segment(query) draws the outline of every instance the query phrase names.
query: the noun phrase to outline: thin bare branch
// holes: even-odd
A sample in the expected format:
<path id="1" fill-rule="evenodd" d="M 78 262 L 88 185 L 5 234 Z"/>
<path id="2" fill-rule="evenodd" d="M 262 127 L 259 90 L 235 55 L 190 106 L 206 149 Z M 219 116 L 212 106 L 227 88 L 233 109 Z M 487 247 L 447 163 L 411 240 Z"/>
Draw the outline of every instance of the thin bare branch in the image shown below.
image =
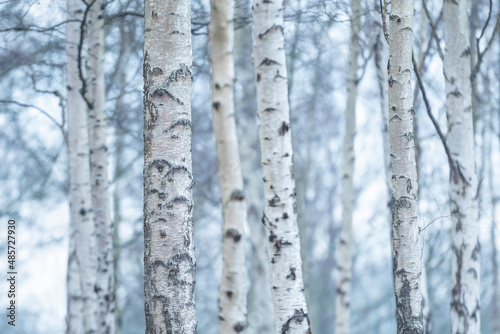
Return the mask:
<path id="1" fill-rule="evenodd" d="M 0 103 L 11 104 L 17 105 L 17 106 L 25 108 L 29 108 L 34 109 L 40 112 L 45 116 L 61 130 L 65 137 L 65 133 L 62 124 L 59 124 L 49 113 L 42 109 L 34 105 L 22 103 L 17 101 L 11 100 L 0 100 Z"/>
<path id="2" fill-rule="evenodd" d="M 79 20 L 66 20 L 59 23 L 49 27 L 39 27 L 34 25 L 30 25 L 24 26 L 22 25 L 14 27 L 2 29 L 0 29 L 0 32 L 7 32 L 11 31 L 22 32 L 35 32 L 42 33 L 50 31 L 69 22 L 79 22 Z"/>
<path id="3" fill-rule="evenodd" d="M 433 20 L 427 6 L 426 1 L 427 0 L 422 0 L 423 8 L 430 25 L 431 29 L 431 34 L 434 39 L 436 43 L 437 50 L 441 60 L 444 60 L 444 54 L 440 45 L 440 40 L 437 34 L 437 30 L 436 25 Z M 442 10 L 437 21 L 438 22 L 442 16 Z"/>
<path id="4" fill-rule="evenodd" d="M 412 56 L 413 67 L 416 75 L 418 84 L 426 107 L 427 113 L 433 124 L 440 139 L 442 143 L 450 165 L 450 169 L 455 169 L 452 167 L 456 164 L 453 159 L 449 148 L 446 142 L 446 138 L 441 129 L 437 121 L 433 115 L 431 108 L 425 89 L 423 82 L 420 75 L 417 63 L 414 56 Z"/>
<path id="5" fill-rule="evenodd" d="M 476 41 L 477 41 L 477 60 L 476 64 L 472 70 L 471 73 L 471 81 L 474 81 L 479 71 L 485 55 L 491 47 L 493 43 L 495 36 L 498 32 L 500 28 L 500 11 L 497 16 L 497 18 L 495 26 L 491 36 L 485 48 L 482 52 L 480 51 L 479 46 L 480 40 L 483 35 L 485 27 L 484 29 L 483 27 L 483 31 L 480 36 Z M 491 6 L 490 8 L 490 16 L 491 14 Z"/>

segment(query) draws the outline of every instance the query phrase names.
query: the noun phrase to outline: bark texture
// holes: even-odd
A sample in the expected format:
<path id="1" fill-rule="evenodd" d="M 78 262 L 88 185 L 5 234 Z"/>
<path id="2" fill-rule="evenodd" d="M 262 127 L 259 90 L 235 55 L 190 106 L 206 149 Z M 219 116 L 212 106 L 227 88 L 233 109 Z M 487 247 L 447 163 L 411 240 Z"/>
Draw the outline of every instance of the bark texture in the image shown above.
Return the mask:
<path id="1" fill-rule="evenodd" d="M 291 131 L 287 87 L 287 74 L 283 28 L 283 3 L 264 0 L 254 0 L 252 9 L 253 23 L 253 59 L 256 72 L 257 103 L 264 183 L 265 208 L 262 221 L 267 230 L 268 242 L 268 256 L 270 263 L 270 277 L 276 320 L 276 332 L 284 334 L 298 333 L 302 334 L 310 333 L 309 317 L 305 300 L 300 251 L 300 243 L 297 223 L 296 202 Z"/>
<path id="2" fill-rule="evenodd" d="M 480 289 L 479 285 L 480 271 L 480 247 L 477 223 L 477 211 L 476 202 L 477 179 L 475 168 L 475 164 L 472 97 L 471 80 L 471 50 L 470 46 L 467 10 L 467 1 L 463 0 L 454 1 L 445 0 L 443 12 L 446 51 L 444 59 L 444 67 L 447 117 L 448 127 L 447 144 L 451 153 L 450 172 L 450 209 L 452 216 L 452 286 L 451 319 L 452 333 L 475 334 L 480 333 Z"/>
<path id="3" fill-rule="evenodd" d="M 412 69 L 413 1 L 403 0 L 396 0 L 391 3 L 389 42 L 388 82 L 389 87 L 389 126 L 391 153 L 392 174 L 391 178 L 393 191 L 392 200 L 393 234 L 393 249 L 397 326 L 398 334 L 418 334 L 423 333 L 422 297 L 420 285 L 421 275 L 421 252 L 422 246 L 417 217 L 417 192 L 418 188 L 414 141 L 413 124 L 414 109 L 412 103 L 412 92 L 411 81 Z"/>
<path id="4" fill-rule="evenodd" d="M 357 73 L 358 69 L 358 57 L 360 52 L 359 35 L 361 24 L 361 3 L 357 0 L 351 0 L 351 12 L 350 51 L 347 78 L 347 100 L 345 114 L 345 132 L 343 152 L 342 199 L 342 217 L 337 258 L 338 276 L 336 284 L 335 321 L 335 328 L 334 332 L 340 334 L 346 334 L 350 333 L 350 303 L 352 268 L 352 256 L 351 252 L 352 244 L 352 220 L 355 202 L 355 198 L 353 182 L 353 177 L 355 164 L 354 147 L 356 117 L 356 106 L 358 77 Z"/>
<path id="5" fill-rule="evenodd" d="M 209 36 L 211 47 L 212 79 L 212 102 L 213 122 L 217 151 L 219 176 L 221 188 L 223 213 L 222 268 L 222 275 L 219 296 L 219 315 L 220 333 L 226 334 L 243 332 L 247 326 L 246 315 L 246 301 L 245 246 L 246 202 L 243 189 L 243 182 L 236 129 L 234 105 L 234 83 L 235 79 L 233 50 L 234 46 L 233 15 L 233 0 L 211 0 L 211 18 L 209 26 Z"/>
<path id="6" fill-rule="evenodd" d="M 190 0 L 178 2 L 153 0 L 145 0 L 144 81 L 144 185 L 145 293 L 146 334 L 175 333 L 193 334 L 197 332 L 194 292 L 196 267 L 193 234 L 192 189 L 194 182 L 192 174 L 191 137 L 191 95 L 192 73 L 191 21 L 191 4 Z"/>
<path id="7" fill-rule="evenodd" d="M 80 67 L 82 59 L 79 55 L 79 49 L 81 41 L 81 29 L 85 8 L 80 0 L 67 0 L 68 22 L 66 26 L 67 84 L 68 135 L 69 141 L 70 207 L 70 244 L 68 264 L 67 289 L 67 323 L 66 334 L 97 333 L 97 319 L 98 311 L 96 285 L 97 262 L 96 257 L 96 239 L 92 208 L 89 154 L 89 138 L 87 114 L 87 107 L 82 95 L 83 82 L 80 78 Z"/>
<path id="8" fill-rule="evenodd" d="M 492 250 L 491 256 L 493 280 L 492 294 L 493 320 L 493 334 L 500 334 L 500 289 L 498 261 L 498 253 L 497 242 L 498 238 L 496 216 L 495 216 L 497 200 L 495 199 L 494 176 L 494 166 L 492 161 L 493 151 L 492 147 L 493 145 L 493 135 L 491 135 L 489 149 L 488 163 L 489 177 L 489 189 L 491 201 L 491 218 L 490 239 Z M 493 122 L 493 118 L 491 114 L 491 122 Z"/>
<path id="9" fill-rule="evenodd" d="M 88 101 L 90 134 L 90 151 L 92 194 L 92 202 L 97 241 L 97 283 L 96 287 L 99 306 L 98 319 L 98 327 L 99 333 L 111 334 L 115 332 L 114 312 L 115 306 L 114 279 L 113 248 L 113 241 L 112 237 L 113 225 L 110 216 L 110 208 L 108 188 L 108 153 L 106 139 L 107 122 L 106 117 L 106 100 L 103 63 L 104 51 L 104 0 L 95 0 L 89 8 L 87 27 L 87 38 L 89 73 L 88 81 L 89 97 Z"/>

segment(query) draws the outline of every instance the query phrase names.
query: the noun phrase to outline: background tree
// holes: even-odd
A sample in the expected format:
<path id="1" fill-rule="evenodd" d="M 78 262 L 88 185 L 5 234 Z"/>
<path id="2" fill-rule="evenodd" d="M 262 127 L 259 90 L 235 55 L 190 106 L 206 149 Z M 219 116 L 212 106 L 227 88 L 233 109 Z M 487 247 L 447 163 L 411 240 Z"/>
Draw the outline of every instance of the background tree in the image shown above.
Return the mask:
<path id="1" fill-rule="evenodd" d="M 66 26 L 67 81 L 68 131 L 68 139 L 70 182 L 70 204 L 71 218 L 67 284 L 68 294 L 66 333 L 96 333 L 98 329 L 98 296 L 95 288 L 97 275 L 96 231 L 93 216 L 91 190 L 90 151 L 87 107 L 84 97 L 84 86 L 85 82 L 82 78 L 82 68 L 84 59 L 82 55 L 83 41 L 81 28 L 83 24 L 78 22 L 85 22 L 85 14 L 89 12 L 85 5 L 77 0 L 67 0 L 68 19 L 75 22 L 68 22 Z"/>
<path id="2" fill-rule="evenodd" d="M 353 174 L 355 165 L 354 146 L 354 142 L 356 123 L 356 107 L 358 76 L 358 58 L 360 50 L 359 39 L 359 34 L 361 26 L 361 3 L 356 0 L 351 0 L 351 25 L 349 51 L 349 63 L 346 86 L 347 88 L 347 100 L 345 112 L 345 132 L 343 154 L 342 199 L 342 222 L 339 239 L 337 267 L 339 272 L 336 286 L 335 333 L 350 333 L 350 305 L 352 265 L 352 218 L 355 202 L 355 197 L 353 183 Z"/>
<path id="3" fill-rule="evenodd" d="M 82 94 L 88 96 L 86 100 L 89 112 L 90 144 L 92 207 L 96 231 L 97 261 L 97 295 L 99 307 L 98 318 L 98 332 L 103 333 L 114 333 L 115 320 L 114 316 L 115 302 L 114 279 L 113 250 L 113 226 L 110 215 L 108 168 L 108 150 L 107 145 L 106 92 L 103 63 L 104 51 L 104 13 L 105 3 L 100 0 L 95 0 L 88 6 L 88 20 L 86 26 L 86 42 L 88 53 L 88 64 L 89 72 L 85 82 L 86 87 L 82 87 Z"/>
<path id="4" fill-rule="evenodd" d="M 444 36 L 446 47 L 444 58 L 444 71 L 446 87 L 446 105 L 448 125 L 447 143 L 449 150 L 450 176 L 450 208 L 453 223 L 452 228 L 452 287 L 451 320 L 452 332 L 475 333 L 480 333 L 480 291 L 479 287 L 480 263 L 480 244 L 476 220 L 477 214 L 476 199 L 477 179 L 474 158 L 475 154 L 474 145 L 473 118 L 470 60 L 471 50 L 469 42 L 469 32 L 467 2 L 461 1 L 454 3 L 445 1 L 443 10 Z"/>
<path id="5" fill-rule="evenodd" d="M 245 245 L 246 205 L 236 129 L 234 105 L 234 53 L 233 1 L 212 0 L 211 5 L 211 18 L 209 28 L 212 70 L 212 105 L 213 125 L 217 148 L 219 177 L 220 179 L 223 211 L 222 272 L 219 297 L 219 316 L 221 333 L 240 333 L 247 327 L 246 312 L 246 300 Z"/>

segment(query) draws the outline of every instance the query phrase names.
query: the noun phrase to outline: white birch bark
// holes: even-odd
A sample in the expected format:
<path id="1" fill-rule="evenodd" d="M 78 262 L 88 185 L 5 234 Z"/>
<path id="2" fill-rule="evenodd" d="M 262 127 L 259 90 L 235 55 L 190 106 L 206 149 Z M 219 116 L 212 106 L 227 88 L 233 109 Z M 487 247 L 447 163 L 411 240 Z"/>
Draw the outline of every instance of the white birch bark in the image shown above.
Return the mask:
<path id="1" fill-rule="evenodd" d="M 347 100 L 345 114 L 345 132 L 343 152 L 342 197 L 342 217 L 337 258 L 338 276 L 336 284 L 335 321 L 334 333 L 342 334 L 346 334 L 350 333 L 350 302 L 352 267 L 352 256 L 351 252 L 352 242 L 352 220 L 355 202 L 355 198 L 353 182 L 353 176 L 355 164 L 354 147 L 356 116 L 356 106 L 358 77 L 357 73 L 358 69 L 358 57 L 360 52 L 359 35 L 361 24 L 361 4 L 359 0 L 351 0 L 351 8 L 350 51 L 347 78 Z"/>
<path id="2" fill-rule="evenodd" d="M 390 213 L 392 205 L 391 202 L 392 197 L 391 168 L 390 142 L 389 129 L 388 106 L 388 94 L 387 77 L 386 60 L 388 59 L 387 54 L 387 50 L 385 47 L 382 33 L 377 36 L 377 40 L 374 46 L 374 53 L 377 77 L 379 87 L 381 111 L 382 126 L 381 126 L 384 161 L 384 166 L 387 196 L 387 206 Z M 392 219 L 389 213 L 387 218 L 390 223 L 392 229 Z"/>
<path id="3" fill-rule="evenodd" d="M 190 0 L 177 2 L 154 0 L 145 0 L 144 80 L 144 185 L 145 293 L 146 333 L 178 333 L 191 334 L 197 332 L 194 292 L 195 284 L 195 257 L 193 233 L 193 211 L 192 188 L 194 183 L 192 173 L 191 136 L 191 94 L 192 72 L 191 24 L 191 4 Z"/>
<path id="4" fill-rule="evenodd" d="M 472 94 L 470 77 L 471 73 L 471 52 L 468 27 L 467 0 L 445 0 L 443 13 L 446 50 L 444 61 L 444 69 L 448 128 L 447 143 L 453 160 L 450 169 L 450 209 L 452 216 L 452 286 L 451 323 L 452 333 L 476 334 L 480 333 L 480 289 L 479 285 L 480 265 L 479 259 L 480 253 L 480 247 L 477 223 L 477 211 L 476 202 L 477 178 L 475 173 L 473 126 Z"/>
<path id="5" fill-rule="evenodd" d="M 212 69 L 212 104 L 213 126 L 215 135 L 218 159 L 218 167 L 221 190 L 221 197 L 223 210 L 222 273 L 219 297 L 219 332 L 225 334 L 243 332 L 247 326 L 246 315 L 246 301 L 245 246 L 246 202 L 243 190 L 243 182 L 236 129 L 234 103 L 234 61 L 233 0 L 211 0 L 211 18 L 209 26 L 209 33 Z"/>
<path id="6" fill-rule="evenodd" d="M 79 70 L 82 59 L 79 55 L 81 24 L 85 10 L 83 3 L 79 0 L 67 0 L 66 46 L 67 62 L 67 100 L 68 122 L 70 193 L 70 248 L 68 264 L 67 289 L 67 323 L 66 334 L 97 333 L 97 316 L 98 310 L 96 288 L 97 263 L 96 258 L 95 231 L 92 208 L 90 171 L 88 122 L 86 105 L 81 93 L 83 82 L 80 78 Z"/>
<path id="7" fill-rule="evenodd" d="M 493 320 L 493 334 L 500 334 L 500 288 L 498 264 L 498 247 L 497 249 L 498 236 L 497 229 L 498 227 L 495 214 L 497 201 L 495 198 L 494 177 L 494 166 L 492 160 L 493 154 L 493 134 L 490 134 L 488 163 L 489 181 L 489 188 L 491 203 L 491 218 L 490 239 L 492 250 L 491 256 L 493 280 L 492 294 Z M 493 116 L 491 111 L 490 114 L 490 123 L 493 123 Z"/>
<path id="8" fill-rule="evenodd" d="M 299 235 L 297 223 L 295 183 L 294 179 L 293 156 L 287 86 L 287 74 L 283 28 L 283 3 L 265 0 L 254 0 L 252 13 L 253 21 L 253 60 L 256 72 L 257 104 L 264 182 L 265 205 L 263 223 L 266 227 L 268 236 L 268 256 L 270 263 L 270 277 L 276 320 L 276 332 L 284 334 L 299 333 L 311 333 L 304 291 Z"/>
<path id="9" fill-rule="evenodd" d="M 114 334 L 114 311 L 115 305 L 114 282 L 113 245 L 112 232 L 113 226 L 110 216 L 108 185 L 108 158 L 106 138 L 107 123 L 106 114 L 105 88 L 103 62 L 104 52 L 104 0 L 96 0 L 89 6 L 87 29 L 88 64 L 89 68 L 88 73 L 90 144 L 91 177 L 92 185 L 92 203 L 97 239 L 97 283 L 96 287 L 99 306 L 98 319 L 98 333 Z"/>
<path id="10" fill-rule="evenodd" d="M 254 110 L 255 98 L 255 85 L 251 55 L 248 51 L 252 48 L 251 26 L 246 26 L 235 31 L 235 62 L 236 84 L 240 89 L 235 89 L 235 104 L 237 108 L 238 115 L 243 115 L 237 123 L 242 169 L 245 186 L 245 198 L 247 202 L 248 243 L 248 270 L 249 274 L 247 300 L 248 324 L 247 333 L 252 334 L 270 333 L 275 329 L 271 290 L 269 280 L 269 265 L 266 252 L 267 240 L 265 229 L 261 222 L 264 199 L 262 194 L 263 190 L 261 186 L 262 180 L 260 153 L 258 149 L 259 145 L 257 118 Z M 245 0 L 235 7 L 235 17 L 241 17 L 249 14 L 251 1 Z"/>
<path id="11" fill-rule="evenodd" d="M 413 0 L 396 0 L 391 2 L 391 13 L 390 18 L 388 78 L 389 90 L 389 126 L 391 153 L 393 197 L 392 201 L 393 231 L 393 249 L 397 326 L 397 334 L 417 334 L 423 333 L 422 297 L 420 284 L 421 276 L 421 239 L 417 217 L 417 191 L 418 187 L 415 154 L 413 126 L 413 115 L 411 78 L 412 72 L 412 50 Z"/>

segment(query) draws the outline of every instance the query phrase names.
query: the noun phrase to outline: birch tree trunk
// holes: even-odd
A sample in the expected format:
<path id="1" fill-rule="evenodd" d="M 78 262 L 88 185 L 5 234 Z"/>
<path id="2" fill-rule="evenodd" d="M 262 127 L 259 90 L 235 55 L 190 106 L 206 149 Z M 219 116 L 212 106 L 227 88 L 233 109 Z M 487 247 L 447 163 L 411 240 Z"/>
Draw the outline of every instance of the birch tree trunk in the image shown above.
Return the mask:
<path id="1" fill-rule="evenodd" d="M 384 166 L 387 196 L 387 204 L 388 212 L 391 213 L 392 203 L 391 163 L 390 140 L 389 131 L 388 102 L 387 72 L 385 62 L 387 58 L 387 49 L 384 47 L 383 34 L 378 34 L 376 43 L 374 45 L 374 53 L 377 77 L 379 87 L 381 110 L 382 128 L 381 126 L 384 161 Z M 390 224 L 392 230 L 392 218 L 389 213 L 387 218 Z"/>
<path id="2" fill-rule="evenodd" d="M 479 286 L 480 264 L 479 260 L 480 248 L 477 220 L 476 196 L 477 182 L 474 157 L 473 119 L 471 81 L 470 77 L 471 71 L 469 35 L 467 11 L 467 1 L 463 0 L 455 1 L 446 0 L 444 4 L 444 33 L 446 48 L 444 67 L 448 129 L 447 142 L 453 161 L 450 167 L 450 209 L 453 221 L 452 230 L 452 284 L 451 323 L 452 333 L 476 334 L 480 333 L 480 290 Z"/>
<path id="3" fill-rule="evenodd" d="M 491 256 L 493 276 L 492 298 L 493 316 L 493 334 L 500 334 L 500 288 L 498 264 L 498 253 L 497 242 L 498 238 L 497 229 L 498 227 L 495 213 L 497 200 L 495 199 L 494 176 L 494 168 L 492 160 L 493 154 L 493 134 L 491 134 L 489 145 L 488 167 L 489 177 L 489 189 L 491 201 L 491 218 L 490 239 L 492 250 Z M 490 124 L 493 124 L 493 116 L 491 111 L 490 113 L 491 120 Z"/>
<path id="4" fill-rule="evenodd" d="M 353 182 L 353 175 L 355 164 L 354 145 L 356 118 L 356 106 L 358 77 L 357 73 L 358 69 L 358 57 L 360 52 L 359 35 L 361 24 L 361 4 L 359 0 L 351 0 L 351 12 L 350 51 L 347 78 L 347 100 L 345 114 L 345 132 L 343 154 L 342 195 L 342 219 L 340 233 L 337 264 L 338 268 L 338 278 L 336 284 L 335 333 L 342 334 L 350 334 L 350 302 L 352 267 L 352 257 L 351 253 L 352 241 L 352 220 L 355 202 L 355 198 Z"/>
<path id="5" fill-rule="evenodd" d="M 417 192 L 418 188 L 414 141 L 413 124 L 414 109 L 412 105 L 412 89 L 411 85 L 412 59 L 413 0 L 396 0 L 391 3 L 390 25 L 389 40 L 388 86 L 389 100 L 389 126 L 391 153 L 393 197 L 392 201 L 393 229 L 393 250 L 396 306 L 398 334 L 423 333 L 422 297 L 420 284 L 421 276 L 421 251 L 422 247 L 417 216 Z"/>
<path id="6" fill-rule="evenodd" d="M 243 184 L 235 119 L 234 100 L 234 61 L 233 0 L 211 0 L 211 18 L 209 26 L 209 36 L 211 47 L 212 79 L 212 99 L 213 125 L 217 148 L 219 176 L 221 188 L 223 213 L 222 268 L 222 274 L 219 298 L 219 315 L 220 333 L 226 334 L 243 332 L 247 326 L 246 313 L 246 301 L 245 246 L 244 230 L 246 222 L 246 202 L 243 190 Z"/>
<path id="7" fill-rule="evenodd" d="M 81 93 L 83 82 L 80 78 L 80 67 L 83 60 L 79 54 L 81 28 L 85 8 L 80 0 L 67 0 L 66 44 L 67 64 L 67 100 L 68 122 L 69 153 L 70 199 L 70 244 L 68 264 L 67 289 L 67 323 L 66 334 L 97 333 L 97 317 L 98 311 L 96 285 L 97 262 L 96 258 L 95 229 L 92 208 L 89 154 L 89 142 L 88 125 L 86 104 Z"/>
<path id="8" fill-rule="evenodd" d="M 89 76 L 88 80 L 89 98 L 90 152 L 92 191 L 92 204 L 97 237 L 97 283 L 96 287 L 99 306 L 98 319 L 98 327 L 99 333 L 114 334 L 114 314 L 115 304 L 114 281 L 113 244 L 112 234 L 113 226 L 110 216 L 108 185 L 108 159 L 106 137 L 107 124 L 106 117 L 106 104 L 103 62 L 104 52 L 104 0 L 96 0 L 90 4 L 87 26 Z"/>
<path id="9" fill-rule="evenodd" d="M 295 183 L 294 179 L 293 156 L 287 88 L 287 75 L 283 28 L 283 3 L 264 0 L 253 0 L 253 59 L 256 72 L 257 104 L 264 182 L 265 207 L 262 222 L 266 226 L 268 237 L 268 256 L 270 263 L 270 276 L 276 320 L 276 332 L 284 334 L 301 333 L 310 333 L 310 327 L 307 308 L 305 300 L 300 251 L 300 243 L 297 223 Z"/>
<path id="10" fill-rule="evenodd" d="M 154 0 L 145 0 L 144 81 L 144 179 L 145 297 L 146 333 L 178 333 L 191 334 L 197 332 L 194 292 L 196 266 L 193 234 L 192 189 L 194 182 L 192 174 L 191 137 L 191 92 L 192 74 L 191 21 L 191 4 L 190 0 L 177 2 Z"/>

